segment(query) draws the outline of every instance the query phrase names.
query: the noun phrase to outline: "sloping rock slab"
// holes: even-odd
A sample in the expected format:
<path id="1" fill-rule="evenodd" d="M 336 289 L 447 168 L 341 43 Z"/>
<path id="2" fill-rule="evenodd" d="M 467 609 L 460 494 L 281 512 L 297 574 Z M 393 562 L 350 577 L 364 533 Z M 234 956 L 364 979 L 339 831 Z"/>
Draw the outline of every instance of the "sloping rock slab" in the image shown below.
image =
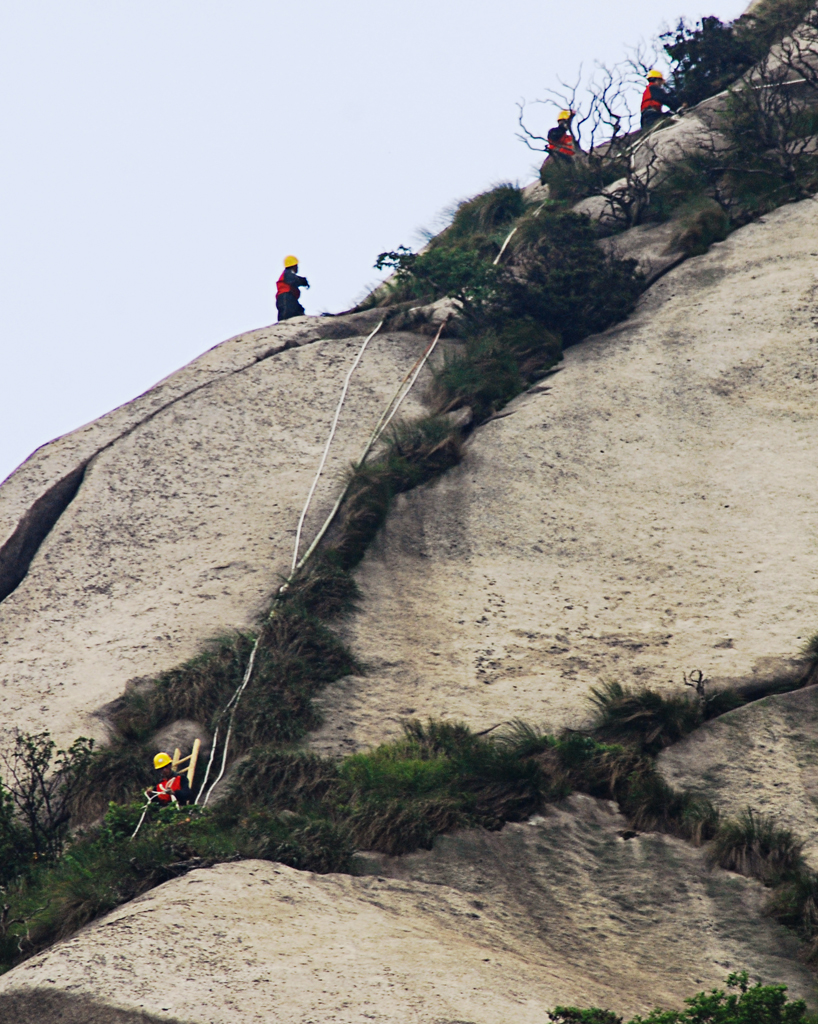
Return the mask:
<path id="1" fill-rule="evenodd" d="M 164 1014 L 160 1017 L 146 1014 L 139 1010 L 128 1010 L 106 1004 L 88 996 L 78 996 L 58 990 L 53 991 L 53 982 L 50 988 L 23 989 L 0 995 L 0 1024 L 81 1024 L 180 1024 Z"/>
<path id="2" fill-rule="evenodd" d="M 315 750 L 352 751 L 398 734 L 402 717 L 463 719 L 480 730 L 517 717 L 553 726 L 576 725 L 586 714 L 588 688 L 603 679 L 680 688 L 683 672 L 698 668 L 711 677 L 746 677 L 760 659 L 792 656 L 818 625 L 818 458 L 818 338 L 815 327 L 818 203 L 811 200 L 781 209 L 671 271 L 648 292 L 628 321 L 567 351 L 562 369 L 472 434 L 464 463 L 441 480 L 398 500 L 379 544 L 370 549 L 358 575 L 365 601 L 348 634 L 357 655 L 370 667 L 366 678 L 350 678 L 326 690 L 326 727 L 313 738 Z"/>
<path id="3" fill-rule="evenodd" d="M 661 754 L 658 762 L 666 781 L 703 793 L 727 815 L 736 816 L 747 807 L 775 817 L 781 827 L 789 828 L 805 842 L 805 857 L 812 867 L 818 869 L 818 685 L 803 690 L 767 697 L 712 721 Z"/>
<path id="4" fill-rule="evenodd" d="M 225 343 L 130 405 L 40 451 L 0 489 L 0 509 L 17 509 L 22 494 L 37 494 L 46 470 L 64 472 L 72 457 L 88 460 L 78 493 L 50 529 L 20 584 L 0 605 L 0 721 L 33 731 L 50 729 L 59 743 L 69 743 L 79 734 L 104 737 L 104 726 L 93 713 L 120 695 L 129 679 L 157 674 L 196 654 L 213 635 L 252 625 L 289 568 L 299 515 L 325 444 L 345 374 L 374 323 L 372 317 L 352 316 L 343 318 L 307 318 Z M 302 534 L 307 544 L 334 501 L 349 463 L 359 456 L 372 427 L 403 376 L 428 343 L 426 338 L 406 333 L 381 333 L 373 339 L 352 381 L 327 467 Z M 409 416 L 421 410 L 414 391 L 404 408 Z M 428 377 L 415 387 L 419 395 Z"/>
<path id="5" fill-rule="evenodd" d="M 720 871 L 708 872 L 701 852 L 666 836 L 619 837 L 626 823 L 608 803 L 578 796 L 570 806 L 497 833 L 470 831 L 439 839 L 433 852 L 382 860 L 380 876 L 316 875 L 257 860 L 197 871 L 158 888 L 0 978 L 0 999 L 45 989 L 196 1024 L 312 1024 L 410 1021 L 422 1024 L 540 1024 L 555 1003 L 598 1004 L 631 1014 L 657 1004 L 676 1007 L 694 991 L 721 983 L 730 970 L 746 968 L 755 976 L 787 983 L 794 996 L 811 991 L 810 973 L 794 962 L 795 939 L 760 915 L 764 894 L 759 883 Z"/>

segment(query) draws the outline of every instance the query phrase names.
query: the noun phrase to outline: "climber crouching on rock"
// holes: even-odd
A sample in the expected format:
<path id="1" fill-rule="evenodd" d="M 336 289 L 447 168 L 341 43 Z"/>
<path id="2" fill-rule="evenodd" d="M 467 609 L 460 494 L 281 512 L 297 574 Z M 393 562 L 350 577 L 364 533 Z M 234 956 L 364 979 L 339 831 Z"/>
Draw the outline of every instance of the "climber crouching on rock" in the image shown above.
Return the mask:
<path id="1" fill-rule="evenodd" d="M 278 322 L 297 316 L 305 315 L 305 310 L 299 301 L 301 287 L 309 288 L 309 283 L 307 279 L 298 275 L 298 261 L 297 257 L 290 255 L 284 258 L 284 270 L 277 282 L 276 304 L 278 312 Z"/>
<path id="2" fill-rule="evenodd" d="M 155 754 L 153 765 L 158 774 L 158 781 L 153 789 L 147 791 L 147 795 L 154 798 L 162 805 L 166 806 L 175 800 L 178 804 L 183 805 L 192 802 L 192 794 L 186 774 L 174 773 L 172 766 L 172 758 L 165 751 Z"/>
<path id="3" fill-rule="evenodd" d="M 559 113 L 557 120 L 557 126 L 549 130 L 547 134 L 548 158 L 567 164 L 571 164 L 577 151 L 577 144 L 571 130 L 571 123 L 575 112 L 568 110 L 564 110 Z"/>
<path id="4" fill-rule="evenodd" d="M 575 155 L 580 151 L 571 129 L 571 123 L 575 112 L 570 110 L 564 110 L 559 113 L 556 126 L 550 129 L 547 134 L 547 156 L 540 169 L 540 182 L 544 185 L 548 183 L 550 169 L 562 168 L 569 171 L 573 168 Z"/>

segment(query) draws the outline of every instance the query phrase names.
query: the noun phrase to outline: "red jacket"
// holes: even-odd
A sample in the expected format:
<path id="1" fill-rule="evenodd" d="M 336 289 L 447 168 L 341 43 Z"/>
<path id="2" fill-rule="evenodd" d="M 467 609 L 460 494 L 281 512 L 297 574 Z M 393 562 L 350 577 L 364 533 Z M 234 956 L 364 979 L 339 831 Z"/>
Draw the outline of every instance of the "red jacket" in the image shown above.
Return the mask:
<path id="1" fill-rule="evenodd" d="M 548 148 L 549 152 L 555 152 L 567 156 L 573 157 L 576 152 L 576 143 L 569 129 L 558 126 L 548 131 Z"/>
<path id="2" fill-rule="evenodd" d="M 648 85 L 643 94 L 640 110 L 644 111 L 647 109 L 656 109 L 657 111 L 661 111 L 662 103 L 652 97 L 652 86 Z"/>
<path id="3" fill-rule="evenodd" d="M 158 800 L 163 803 L 167 804 L 171 802 L 171 793 L 176 794 L 182 787 L 182 782 L 181 777 L 177 775 L 169 779 L 165 779 L 159 782 L 155 788 Z"/>
<path id="4" fill-rule="evenodd" d="M 276 289 L 277 297 L 283 294 L 291 294 L 297 302 L 300 297 L 300 288 L 307 285 L 307 279 L 299 275 L 295 274 L 292 268 L 285 268 L 277 282 Z"/>

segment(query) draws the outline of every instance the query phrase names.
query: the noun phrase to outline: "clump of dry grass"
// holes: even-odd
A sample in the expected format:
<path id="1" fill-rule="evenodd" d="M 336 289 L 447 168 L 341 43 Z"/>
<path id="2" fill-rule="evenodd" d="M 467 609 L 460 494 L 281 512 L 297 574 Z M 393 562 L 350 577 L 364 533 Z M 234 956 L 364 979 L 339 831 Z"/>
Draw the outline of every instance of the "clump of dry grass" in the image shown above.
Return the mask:
<path id="1" fill-rule="evenodd" d="M 790 830 L 780 828 L 773 817 L 757 813 L 752 808 L 748 808 L 736 819 L 725 820 L 721 824 L 714 840 L 711 855 L 713 862 L 726 869 L 762 880 L 767 884 L 774 884 L 800 867 L 803 844 Z"/>

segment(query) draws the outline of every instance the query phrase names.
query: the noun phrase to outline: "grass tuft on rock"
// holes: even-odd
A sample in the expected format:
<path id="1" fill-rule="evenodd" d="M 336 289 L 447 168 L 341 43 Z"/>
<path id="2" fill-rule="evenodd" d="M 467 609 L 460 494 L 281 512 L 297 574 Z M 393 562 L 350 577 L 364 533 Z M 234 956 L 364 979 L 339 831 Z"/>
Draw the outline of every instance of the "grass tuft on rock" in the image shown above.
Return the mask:
<path id="1" fill-rule="evenodd" d="M 641 753 L 654 754 L 682 738 L 701 724 L 702 716 L 699 702 L 685 694 L 665 696 L 647 688 L 632 690 L 622 686 L 619 682 L 611 681 L 592 688 L 590 700 L 596 709 L 597 715 L 594 725 L 594 733 L 602 739 L 633 744 Z"/>
<path id="2" fill-rule="evenodd" d="M 711 855 L 713 862 L 728 870 L 759 879 L 767 884 L 775 884 L 793 873 L 801 864 L 802 842 L 797 839 L 790 830 L 780 828 L 773 817 L 757 813 L 751 808 L 746 808 L 738 819 L 723 821 L 714 840 Z"/>

